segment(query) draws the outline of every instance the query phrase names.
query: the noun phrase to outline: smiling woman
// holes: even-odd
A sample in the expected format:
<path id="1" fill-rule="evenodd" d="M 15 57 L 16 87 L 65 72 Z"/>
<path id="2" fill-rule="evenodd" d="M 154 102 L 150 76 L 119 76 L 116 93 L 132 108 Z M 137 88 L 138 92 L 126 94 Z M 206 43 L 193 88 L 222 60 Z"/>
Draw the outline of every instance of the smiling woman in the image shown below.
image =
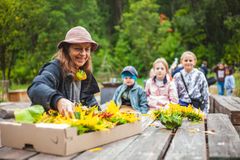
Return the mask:
<path id="1" fill-rule="evenodd" d="M 33 104 L 39 104 L 44 106 L 45 110 L 53 109 L 57 110 L 64 115 L 69 115 L 73 117 L 73 109 L 74 103 L 81 103 L 87 106 L 99 106 L 94 96 L 95 93 L 99 92 L 99 88 L 97 83 L 95 79 L 92 74 L 92 68 L 91 51 L 95 51 L 98 46 L 96 42 L 92 40 L 91 36 L 87 30 L 81 26 L 77 26 L 69 30 L 66 35 L 65 39 L 61 41 L 58 45 L 58 52 L 54 55 L 53 60 L 46 64 L 42 67 L 39 73 L 34 79 L 32 85 L 28 89 L 28 94 Z"/>

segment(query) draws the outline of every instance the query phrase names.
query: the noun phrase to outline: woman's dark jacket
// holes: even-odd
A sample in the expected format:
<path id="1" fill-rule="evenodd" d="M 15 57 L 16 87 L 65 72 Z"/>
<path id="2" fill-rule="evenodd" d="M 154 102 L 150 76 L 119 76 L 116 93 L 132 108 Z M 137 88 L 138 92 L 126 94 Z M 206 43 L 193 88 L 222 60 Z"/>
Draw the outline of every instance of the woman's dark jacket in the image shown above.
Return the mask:
<path id="1" fill-rule="evenodd" d="M 70 91 L 70 87 L 73 80 L 73 76 L 69 74 L 70 75 L 63 76 L 61 66 L 59 61 L 57 60 L 53 60 L 43 66 L 38 75 L 34 78 L 33 82 L 27 91 L 33 105 L 35 104 L 39 104 L 43 106 L 46 110 L 52 109 L 56 109 L 56 105 L 57 101 L 61 98 L 64 98 L 69 99 Z M 91 73 L 87 73 L 87 79 L 81 81 L 81 88 L 80 101 L 83 105 L 90 106 L 98 105 L 98 104 L 94 96 L 94 94 L 100 91 L 97 83 L 95 79 Z"/>

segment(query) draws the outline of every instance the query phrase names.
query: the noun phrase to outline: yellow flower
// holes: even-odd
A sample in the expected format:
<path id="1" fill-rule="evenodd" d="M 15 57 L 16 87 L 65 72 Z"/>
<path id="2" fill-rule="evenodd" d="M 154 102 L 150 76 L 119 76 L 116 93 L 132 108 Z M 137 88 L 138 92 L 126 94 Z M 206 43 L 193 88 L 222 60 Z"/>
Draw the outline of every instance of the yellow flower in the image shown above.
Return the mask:
<path id="1" fill-rule="evenodd" d="M 81 70 L 79 70 L 78 72 L 77 70 L 76 76 L 78 80 L 83 80 L 87 79 L 87 75 L 85 71 Z"/>
<path id="2" fill-rule="evenodd" d="M 116 115 L 116 114 L 120 113 L 119 109 L 120 107 L 116 105 L 114 101 L 112 100 L 106 104 L 107 106 L 106 112 Z"/>

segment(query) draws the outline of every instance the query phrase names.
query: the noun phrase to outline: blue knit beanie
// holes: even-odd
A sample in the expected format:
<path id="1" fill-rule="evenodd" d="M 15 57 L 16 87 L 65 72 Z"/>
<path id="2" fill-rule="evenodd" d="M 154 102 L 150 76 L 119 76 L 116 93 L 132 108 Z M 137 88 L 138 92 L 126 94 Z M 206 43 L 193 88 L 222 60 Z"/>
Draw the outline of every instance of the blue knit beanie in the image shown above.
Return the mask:
<path id="1" fill-rule="evenodd" d="M 130 78 L 135 80 L 136 81 L 138 74 L 136 70 L 133 66 L 126 66 L 122 71 L 121 73 L 122 79 L 126 77 L 130 77 Z"/>
<path id="2" fill-rule="evenodd" d="M 136 81 L 137 77 L 131 73 L 127 71 L 124 71 L 124 73 L 123 71 L 121 75 L 122 79 L 123 79 L 127 77 L 129 77 L 134 80 Z"/>

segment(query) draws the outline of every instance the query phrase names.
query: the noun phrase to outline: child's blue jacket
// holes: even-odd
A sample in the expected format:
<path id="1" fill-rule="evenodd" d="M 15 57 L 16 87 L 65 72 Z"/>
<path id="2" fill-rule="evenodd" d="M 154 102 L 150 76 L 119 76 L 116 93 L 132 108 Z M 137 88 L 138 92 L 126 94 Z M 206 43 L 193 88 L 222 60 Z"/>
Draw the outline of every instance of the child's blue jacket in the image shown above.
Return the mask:
<path id="1" fill-rule="evenodd" d="M 130 96 L 130 99 L 131 105 L 133 109 L 138 111 L 144 114 L 145 113 L 147 113 L 149 109 L 148 105 L 147 100 L 146 92 L 143 90 L 141 86 L 140 86 L 135 82 L 134 86 L 133 87 L 129 92 Z M 114 94 L 113 99 L 118 106 L 120 106 L 122 105 L 122 101 L 121 96 L 126 89 L 127 89 L 127 85 L 123 84 L 122 85 L 118 87 Z"/>

